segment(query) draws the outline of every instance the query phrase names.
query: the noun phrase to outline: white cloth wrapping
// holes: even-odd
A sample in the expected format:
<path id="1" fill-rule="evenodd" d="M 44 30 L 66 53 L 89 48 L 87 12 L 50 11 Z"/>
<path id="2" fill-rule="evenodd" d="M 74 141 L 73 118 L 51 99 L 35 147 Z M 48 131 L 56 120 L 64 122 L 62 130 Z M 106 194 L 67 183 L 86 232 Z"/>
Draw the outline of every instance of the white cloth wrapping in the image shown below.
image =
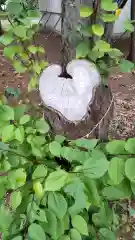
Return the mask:
<path id="1" fill-rule="evenodd" d="M 69 78 L 59 77 L 61 73 L 61 66 L 55 64 L 50 66 L 44 70 L 40 78 L 39 83 L 39 89 L 41 98 L 45 105 L 54 109 L 58 111 L 67 119 L 72 122 L 76 121 L 80 121 L 85 115 L 87 111 L 87 108 L 92 98 L 92 91 L 94 87 L 100 84 L 101 78 L 96 66 L 92 63 L 86 60 L 72 60 L 67 66 L 67 72 L 73 79 Z"/>

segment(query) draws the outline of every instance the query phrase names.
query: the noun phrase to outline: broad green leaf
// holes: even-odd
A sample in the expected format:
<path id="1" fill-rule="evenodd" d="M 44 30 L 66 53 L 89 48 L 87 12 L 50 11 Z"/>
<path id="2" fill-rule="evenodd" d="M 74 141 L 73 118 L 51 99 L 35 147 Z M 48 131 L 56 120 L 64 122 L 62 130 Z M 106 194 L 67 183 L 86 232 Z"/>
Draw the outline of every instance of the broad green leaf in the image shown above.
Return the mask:
<path id="1" fill-rule="evenodd" d="M 19 73 L 25 73 L 27 69 L 25 66 L 24 68 L 24 66 L 21 62 L 17 61 L 14 61 L 13 64 L 13 66 L 16 72 Z"/>
<path id="2" fill-rule="evenodd" d="M 40 13 L 38 9 L 30 10 L 32 9 L 28 10 L 28 14 L 27 12 L 29 18 L 34 18 L 38 17 L 39 18 L 40 17 Z"/>
<path id="3" fill-rule="evenodd" d="M 16 236 L 16 237 L 11 240 L 23 240 L 23 237 L 21 236 Z"/>
<path id="4" fill-rule="evenodd" d="M 30 223 L 34 222 L 36 220 L 42 222 L 47 222 L 45 210 L 44 209 L 40 209 L 38 205 L 34 202 L 30 202 L 27 207 L 27 216 Z"/>
<path id="5" fill-rule="evenodd" d="M 70 162 L 74 161 L 78 162 L 82 164 L 89 158 L 89 153 L 85 151 L 80 150 L 80 149 L 69 147 L 62 147 L 61 150 L 61 157 L 62 157 Z"/>
<path id="6" fill-rule="evenodd" d="M 48 221 L 43 224 L 44 231 L 50 235 L 51 237 L 52 235 L 52 239 L 57 239 L 56 236 L 57 232 L 56 234 L 57 230 L 57 219 L 54 213 L 49 209 L 45 209 L 46 216 L 47 220 Z M 60 224 L 59 227 L 60 229 Z"/>
<path id="7" fill-rule="evenodd" d="M 97 49 L 101 52 L 107 52 L 111 51 L 111 48 L 109 43 L 105 41 L 101 40 L 97 40 L 99 41 L 96 41 L 94 49 L 96 49 L 97 51 Z"/>
<path id="8" fill-rule="evenodd" d="M 77 146 L 81 148 L 85 148 L 89 150 L 93 150 L 96 146 L 99 140 L 95 139 L 90 140 L 86 139 L 82 139 L 84 138 L 80 139 L 79 139 L 71 141 L 71 144 L 75 144 Z"/>
<path id="9" fill-rule="evenodd" d="M 111 180 L 112 180 L 115 185 L 116 185 L 120 184 L 123 180 L 124 179 L 125 167 L 125 163 L 123 159 L 116 157 L 114 158 L 112 158 L 110 163 L 109 166 L 108 172 Z"/>
<path id="10" fill-rule="evenodd" d="M 25 134 L 23 126 L 18 127 L 15 131 L 15 136 L 16 140 L 17 140 L 21 143 L 25 142 L 24 141 Z"/>
<path id="11" fill-rule="evenodd" d="M 102 177 L 108 170 L 109 166 L 109 161 L 108 163 L 107 159 L 101 159 L 101 160 L 98 158 L 91 158 L 86 161 L 85 162 L 83 166 L 83 172 L 84 176 L 86 176 L 92 179 L 98 179 Z"/>
<path id="12" fill-rule="evenodd" d="M 129 183 L 128 183 L 125 181 L 122 182 L 122 183 L 116 186 L 109 186 L 104 188 L 102 192 L 103 196 L 107 198 L 109 200 L 113 200 L 128 199 L 130 198 L 132 193 L 130 187 Z"/>
<path id="13" fill-rule="evenodd" d="M 124 56 L 123 55 L 123 54 L 119 49 L 113 48 L 112 51 L 108 52 L 109 56 L 114 59 L 120 57 Z"/>
<path id="14" fill-rule="evenodd" d="M 39 224 L 33 223 L 29 226 L 28 231 L 28 235 L 30 239 L 35 240 L 42 240 L 40 239 L 45 240 L 46 240 L 46 238 L 44 230 Z"/>
<path id="15" fill-rule="evenodd" d="M 22 200 L 22 195 L 20 191 L 15 191 L 11 193 L 10 200 L 10 205 L 12 209 L 15 209 L 21 204 Z"/>
<path id="16" fill-rule="evenodd" d="M 125 149 L 128 153 L 132 154 L 135 154 L 135 138 L 130 138 L 126 141 L 125 145 Z"/>
<path id="17" fill-rule="evenodd" d="M 20 105 L 14 108 L 14 111 L 15 117 L 14 117 L 16 121 L 20 120 L 21 116 L 22 118 L 25 112 L 26 112 L 28 107 L 24 104 Z"/>
<path id="18" fill-rule="evenodd" d="M 14 39 L 12 34 L 11 33 L 7 33 L 3 35 L 0 37 L 0 43 L 1 43 L 6 46 L 12 43 Z"/>
<path id="19" fill-rule="evenodd" d="M 12 15 L 19 15 L 23 10 L 23 5 L 19 2 L 15 2 L 9 1 L 7 5 L 7 11 Z"/>
<path id="20" fill-rule="evenodd" d="M 110 224 L 111 226 L 113 220 L 113 216 L 112 209 L 110 209 L 107 203 L 103 202 L 101 202 L 100 207 L 100 209 L 93 209 L 92 205 L 91 208 L 89 210 L 89 214 L 92 214 L 92 220 L 95 226 L 99 228 L 100 227 L 110 227 Z"/>
<path id="21" fill-rule="evenodd" d="M 113 22 L 117 20 L 118 18 L 119 17 L 114 14 L 108 13 L 107 14 L 103 14 L 102 13 L 101 18 L 105 23 L 108 22 Z"/>
<path id="22" fill-rule="evenodd" d="M 61 149 L 61 147 L 60 143 L 59 143 L 55 141 L 51 142 L 49 145 L 49 149 L 50 151 L 53 156 L 60 157 Z"/>
<path id="23" fill-rule="evenodd" d="M 135 183 L 135 170 L 134 172 L 135 166 L 135 158 L 130 158 L 126 161 L 125 166 L 125 173 L 127 177 L 130 181 Z"/>
<path id="24" fill-rule="evenodd" d="M 22 38 L 26 38 L 27 28 L 26 27 L 22 25 L 23 26 L 19 25 L 15 27 L 14 26 L 13 31 L 14 33 L 17 37 Z"/>
<path id="25" fill-rule="evenodd" d="M 113 0 L 109 0 L 105 1 L 107 0 L 102 0 L 101 3 L 101 8 L 106 11 L 116 11 L 117 7 L 118 9 L 118 4 L 117 3 L 112 1 Z"/>
<path id="26" fill-rule="evenodd" d="M 9 107 L 11 106 L 4 105 L 0 105 L 0 120 L 3 121 L 7 121 L 14 120 L 14 112 L 13 108 Z"/>
<path id="27" fill-rule="evenodd" d="M 33 185 L 33 189 L 37 198 L 40 199 L 42 198 L 44 193 L 42 185 L 40 182 L 41 181 L 34 181 Z"/>
<path id="28" fill-rule="evenodd" d="M 12 139 L 14 135 L 14 126 L 12 125 L 8 125 L 4 127 L 2 133 L 2 141 L 5 142 L 6 142 Z"/>
<path id="29" fill-rule="evenodd" d="M 59 142 L 61 145 L 65 140 L 66 138 L 64 136 L 60 135 L 56 135 L 54 140 L 57 142 Z"/>
<path id="30" fill-rule="evenodd" d="M 117 238 L 118 237 L 114 234 L 115 233 L 110 230 L 106 228 L 101 228 L 99 231 L 101 238 L 101 240 L 109 240 L 107 239 L 112 240 L 116 240 Z"/>
<path id="31" fill-rule="evenodd" d="M 66 183 L 68 177 L 68 173 L 66 171 L 62 170 L 58 170 L 56 171 L 55 171 L 51 173 L 50 173 L 45 182 L 45 190 L 48 191 L 59 191 Z"/>
<path id="32" fill-rule="evenodd" d="M 41 164 L 42 165 L 37 166 L 32 175 L 32 179 L 34 180 L 38 179 L 39 181 L 41 177 L 41 181 L 43 177 L 43 179 L 46 177 L 47 173 L 47 167 L 45 165 Z"/>
<path id="33" fill-rule="evenodd" d="M 96 50 L 93 49 L 93 50 L 89 52 L 88 57 L 90 59 L 95 62 L 98 58 L 102 58 L 104 56 L 104 52 L 102 52 L 97 49 L 98 50 L 94 49 Z"/>
<path id="34" fill-rule="evenodd" d="M 19 188 L 17 187 L 22 187 L 26 182 L 26 173 L 24 169 L 23 168 L 19 168 L 16 170 L 12 170 L 14 171 L 9 172 L 8 176 L 8 180 L 11 185 L 11 188 L 14 189 Z"/>
<path id="35" fill-rule="evenodd" d="M 134 32 L 135 28 L 133 24 L 132 24 L 130 19 L 129 19 L 125 21 L 124 24 L 124 29 L 129 32 Z"/>
<path id="36" fill-rule="evenodd" d="M 9 230 L 9 228 L 13 220 L 12 216 L 13 217 L 11 212 L 8 208 L 7 210 L 7 207 L 1 204 L 0 209 L 0 228 L 2 233 L 3 233 L 8 230 Z"/>
<path id="37" fill-rule="evenodd" d="M 76 58 L 83 58 L 87 56 L 89 52 L 90 48 L 88 43 L 86 42 L 83 42 L 79 43 L 79 44 L 76 48 Z"/>
<path id="38" fill-rule="evenodd" d="M 27 114 L 23 116 L 20 118 L 20 125 L 23 125 L 29 122 L 30 120 L 30 115 Z"/>
<path id="39" fill-rule="evenodd" d="M 86 236 L 90 235 L 88 233 L 88 227 L 86 222 L 82 216 L 78 215 L 76 215 L 76 216 L 72 218 L 72 226 L 81 234 Z"/>
<path id="40" fill-rule="evenodd" d="M 63 235 L 62 238 L 61 236 L 59 240 L 71 240 L 69 236 L 67 235 Z"/>
<path id="41" fill-rule="evenodd" d="M 29 92 L 34 89 L 36 88 L 37 84 L 37 77 L 32 77 L 30 81 L 29 80 L 28 89 Z"/>
<path id="42" fill-rule="evenodd" d="M 62 220 L 67 211 L 67 202 L 63 195 L 59 193 L 55 192 L 57 193 L 50 192 L 48 196 L 48 208 L 52 210 L 57 217 L 58 219 Z"/>
<path id="43" fill-rule="evenodd" d="M 98 24 L 94 24 L 93 26 L 92 24 L 92 30 L 94 34 L 100 37 L 104 34 L 104 27 L 102 25 Z"/>
<path id="44" fill-rule="evenodd" d="M 37 131 L 41 133 L 42 134 L 48 133 L 50 128 L 48 124 L 44 119 L 39 119 L 41 120 L 36 121 L 36 127 Z"/>
<path id="45" fill-rule="evenodd" d="M 83 180 L 83 182 L 85 186 L 85 194 L 87 195 L 88 199 L 89 202 L 94 205 L 99 205 L 100 203 L 101 198 L 100 197 L 96 181 L 92 180 L 88 179 L 90 178 L 84 177 Z"/>
<path id="46" fill-rule="evenodd" d="M 89 7 L 85 6 L 81 6 L 80 11 L 80 17 L 84 18 L 89 17 L 92 15 L 93 11 L 93 9 Z"/>
<path id="47" fill-rule="evenodd" d="M 123 140 L 114 140 L 110 142 L 106 145 L 106 150 L 108 153 L 113 155 L 114 153 L 114 155 L 119 154 L 124 154 L 125 152 L 125 141 Z"/>
<path id="48" fill-rule="evenodd" d="M 81 234 L 78 232 L 80 231 L 78 231 L 74 228 L 73 227 L 70 231 L 70 234 L 71 240 L 82 240 Z"/>
<path id="49" fill-rule="evenodd" d="M 134 67 L 134 63 L 131 62 L 125 59 L 124 59 L 120 61 L 120 71 L 124 73 L 125 72 L 129 72 L 130 73 Z"/>

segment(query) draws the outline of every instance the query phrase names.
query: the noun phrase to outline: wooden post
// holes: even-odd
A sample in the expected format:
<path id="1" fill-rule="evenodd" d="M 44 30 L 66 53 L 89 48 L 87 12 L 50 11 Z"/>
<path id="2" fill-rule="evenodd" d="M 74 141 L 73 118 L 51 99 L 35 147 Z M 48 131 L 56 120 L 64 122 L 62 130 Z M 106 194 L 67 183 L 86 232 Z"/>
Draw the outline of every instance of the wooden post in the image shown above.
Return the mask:
<path id="1" fill-rule="evenodd" d="M 131 33 L 131 38 L 130 49 L 128 59 L 129 60 L 135 63 L 135 31 Z M 131 0 L 131 20 L 134 20 L 135 22 L 135 0 Z"/>

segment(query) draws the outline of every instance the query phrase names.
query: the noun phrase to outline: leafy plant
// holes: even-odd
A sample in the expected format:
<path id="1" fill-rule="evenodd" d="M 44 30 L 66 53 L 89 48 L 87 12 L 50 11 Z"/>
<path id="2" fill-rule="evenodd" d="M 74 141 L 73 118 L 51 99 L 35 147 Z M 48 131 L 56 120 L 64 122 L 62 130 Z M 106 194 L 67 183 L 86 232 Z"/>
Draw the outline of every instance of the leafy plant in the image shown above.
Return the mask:
<path id="1" fill-rule="evenodd" d="M 118 18 L 118 7 L 117 3 L 112 0 L 102 0 L 97 3 L 100 5 L 95 4 L 93 8 L 86 6 L 82 6 L 80 9 L 80 16 L 82 20 L 78 27 L 77 26 L 77 31 L 80 37 L 81 37 L 81 41 L 76 48 L 76 58 L 84 58 L 89 60 L 96 64 L 99 70 L 103 80 L 103 83 L 107 84 L 106 80 L 114 67 L 119 66 L 122 73 L 123 72 L 131 72 L 135 67 L 133 63 L 125 59 L 124 54 L 118 49 L 112 47 L 108 38 L 107 39 L 106 30 L 107 24 L 113 24 Z M 124 24 L 125 32 L 129 32 L 132 33 L 135 29 L 132 21 L 126 20 Z M 84 19 L 89 20 L 84 23 L 83 19 Z M 110 36 L 110 40 L 111 38 L 113 36 Z"/>
<path id="2" fill-rule="evenodd" d="M 101 144 L 99 140 L 94 139 L 90 140 L 85 139 L 81 139 L 70 141 L 61 136 L 51 136 L 49 125 L 44 119 L 31 116 L 27 113 L 27 106 L 22 105 L 12 108 L 6 105 L 0 104 L 0 136 L 1 140 L 0 145 L 0 198 L 1 202 L 0 209 L 0 230 L 4 239 L 64 239 L 96 239 L 113 239 L 117 239 L 117 232 L 120 222 L 120 218 L 116 209 L 117 201 L 124 199 L 130 199 L 134 194 L 133 185 L 135 181 L 134 166 L 134 155 L 133 151 L 135 139 L 133 138 L 126 141 L 114 140 L 105 144 Z M 109 206 L 109 200 L 115 200 L 113 210 Z M 118 153 L 115 146 L 120 146 Z M 4 197 L 8 194 L 6 202 Z"/>

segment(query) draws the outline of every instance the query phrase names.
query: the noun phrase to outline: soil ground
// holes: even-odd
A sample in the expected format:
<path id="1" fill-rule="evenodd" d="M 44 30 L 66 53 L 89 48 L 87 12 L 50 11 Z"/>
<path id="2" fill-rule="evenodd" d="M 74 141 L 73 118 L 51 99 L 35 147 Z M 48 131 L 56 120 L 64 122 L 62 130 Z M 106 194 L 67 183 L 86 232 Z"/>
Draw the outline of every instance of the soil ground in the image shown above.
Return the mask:
<path id="1" fill-rule="evenodd" d="M 115 102 L 115 106 L 114 117 L 110 125 L 110 138 L 120 139 L 132 137 L 135 137 L 135 75 L 131 74 L 121 74 L 117 69 L 110 77 L 109 81 L 109 85 L 111 88 L 114 96 Z M 1 47 L 0 52 L 0 94 L 3 94 L 5 88 L 7 87 L 20 88 L 21 92 L 21 97 L 20 95 L 21 100 L 26 101 L 27 91 L 27 84 L 29 80 L 28 76 L 24 75 L 16 74 L 10 64 L 3 56 L 3 51 Z M 49 32 L 47 33 L 41 33 L 37 38 L 36 43 L 41 45 L 41 46 L 45 47 L 47 60 L 51 63 L 59 63 L 61 55 L 60 53 L 61 49 L 61 41 L 59 36 Z M 125 41 L 120 42 L 116 40 L 116 47 L 120 47 L 127 55 L 129 45 L 129 41 Z M 38 92 L 33 92 L 35 93 L 30 94 L 30 101 L 35 104 L 39 105 L 38 96 Z M 131 232 L 126 235 L 124 239 L 133 240 Z"/>

